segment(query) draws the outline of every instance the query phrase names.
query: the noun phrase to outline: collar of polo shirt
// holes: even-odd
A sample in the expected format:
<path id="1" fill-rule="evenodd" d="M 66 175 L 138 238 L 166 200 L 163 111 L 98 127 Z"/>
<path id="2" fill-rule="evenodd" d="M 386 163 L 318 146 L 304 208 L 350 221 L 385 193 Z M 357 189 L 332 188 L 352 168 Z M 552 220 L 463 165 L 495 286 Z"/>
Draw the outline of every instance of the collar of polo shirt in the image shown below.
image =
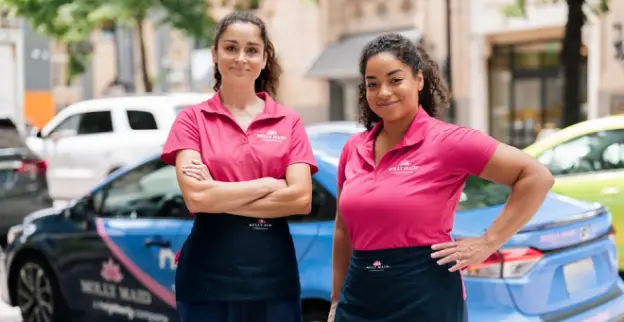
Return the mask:
<path id="1" fill-rule="evenodd" d="M 410 126 L 399 145 L 393 149 L 393 150 L 418 144 L 423 141 L 432 124 L 433 118 L 429 116 L 422 106 L 419 106 L 419 109 Z M 361 144 L 357 146 L 358 153 L 368 162 L 374 165 L 374 145 L 375 139 L 383 124 L 380 120 L 368 133 L 366 133 Z"/>
<path id="2" fill-rule="evenodd" d="M 286 115 L 283 109 L 278 108 L 278 105 L 268 93 L 264 92 L 259 92 L 255 94 L 260 98 L 265 101 L 265 106 L 263 112 L 255 120 L 266 118 L 277 118 L 282 117 Z M 233 116 L 228 109 L 223 105 L 220 95 L 220 91 L 217 91 L 214 95 L 206 104 L 202 104 L 202 111 L 210 113 L 214 113 L 224 115 L 231 118 Z"/>

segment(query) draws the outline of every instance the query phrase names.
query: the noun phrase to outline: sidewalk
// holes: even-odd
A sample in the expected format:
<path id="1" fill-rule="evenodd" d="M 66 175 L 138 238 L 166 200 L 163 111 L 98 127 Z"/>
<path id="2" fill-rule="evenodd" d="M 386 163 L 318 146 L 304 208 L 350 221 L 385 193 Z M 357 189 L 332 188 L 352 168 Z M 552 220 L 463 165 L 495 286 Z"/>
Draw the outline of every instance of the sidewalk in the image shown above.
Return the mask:
<path id="1" fill-rule="evenodd" d="M 5 322 L 22 322 L 21 313 L 19 309 L 20 308 L 12 307 L 8 306 L 7 304 L 1 301 L 0 302 L 0 321 Z"/>

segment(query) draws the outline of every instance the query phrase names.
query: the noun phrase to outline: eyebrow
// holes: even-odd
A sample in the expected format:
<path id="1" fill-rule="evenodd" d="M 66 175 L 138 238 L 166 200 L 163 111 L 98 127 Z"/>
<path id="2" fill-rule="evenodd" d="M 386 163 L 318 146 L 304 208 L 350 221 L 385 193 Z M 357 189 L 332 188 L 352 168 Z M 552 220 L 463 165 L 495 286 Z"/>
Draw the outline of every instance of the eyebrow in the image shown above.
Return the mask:
<path id="1" fill-rule="evenodd" d="M 239 43 L 235 40 L 226 40 L 228 39 L 224 40 L 224 42 L 236 44 L 237 44 Z M 253 42 L 248 42 L 248 45 L 256 46 L 260 46 L 260 44 Z"/>
<path id="2" fill-rule="evenodd" d="M 393 70 L 387 73 L 386 76 L 391 76 L 397 73 L 403 71 L 400 69 L 397 69 Z M 376 77 L 375 76 L 370 75 L 365 77 L 367 78 L 365 79 L 376 79 Z"/>

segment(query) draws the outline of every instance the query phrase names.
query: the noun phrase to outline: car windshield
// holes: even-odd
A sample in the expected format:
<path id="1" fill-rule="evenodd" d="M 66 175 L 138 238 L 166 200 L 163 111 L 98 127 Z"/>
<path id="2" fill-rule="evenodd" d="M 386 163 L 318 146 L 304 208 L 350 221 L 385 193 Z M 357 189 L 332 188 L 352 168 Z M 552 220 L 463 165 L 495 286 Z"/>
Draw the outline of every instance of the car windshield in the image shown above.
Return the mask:
<path id="1" fill-rule="evenodd" d="M 504 204 L 507 200 L 511 192 L 511 187 L 504 185 L 491 182 L 474 176 L 470 176 L 467 181 L 461 196 L 457 211 L 475 209 L 498 205 Z"/>

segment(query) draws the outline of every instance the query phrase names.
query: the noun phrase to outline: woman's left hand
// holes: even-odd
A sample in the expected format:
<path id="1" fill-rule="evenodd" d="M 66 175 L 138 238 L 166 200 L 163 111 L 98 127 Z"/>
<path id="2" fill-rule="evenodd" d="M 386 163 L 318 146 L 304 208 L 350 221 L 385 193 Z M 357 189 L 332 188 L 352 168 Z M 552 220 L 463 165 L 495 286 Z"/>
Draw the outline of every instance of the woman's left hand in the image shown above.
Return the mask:
<path id="1" fill-rule="evenodd" d="M 435 252 L 430 256 L 435 259 L 442 258 L 436 262 L 440 265 L 444 265 L 455 261 L 455 265 L 448 270 L 452 272 L 460 270 L 469 265 L 480 264 L 499 248 L 496 247 L 487 241 L 485 237 L 479 237 L 477 238 L 471 238 L 459 239 L 453 242 L 443 243 L 433 245 L 432 248 Z"/>

